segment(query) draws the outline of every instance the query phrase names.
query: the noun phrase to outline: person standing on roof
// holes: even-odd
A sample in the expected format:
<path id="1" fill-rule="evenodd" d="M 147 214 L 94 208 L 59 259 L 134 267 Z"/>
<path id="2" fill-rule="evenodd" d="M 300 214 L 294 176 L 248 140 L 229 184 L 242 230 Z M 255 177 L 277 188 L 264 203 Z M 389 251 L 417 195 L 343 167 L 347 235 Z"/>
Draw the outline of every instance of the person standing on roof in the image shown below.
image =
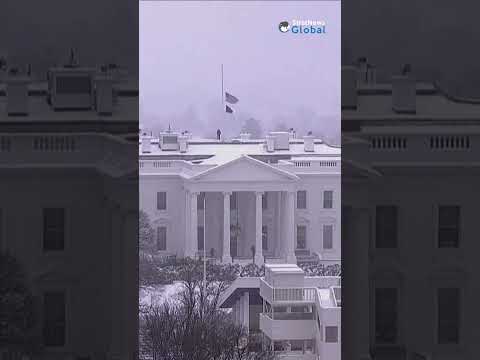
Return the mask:
<path id="1" fill-rule="evenodd" d="M 217 135 L 217 140 L 220 141 L 221 139 L 221 130 L 219 129 L 218 128 L 216 133 Z"/>

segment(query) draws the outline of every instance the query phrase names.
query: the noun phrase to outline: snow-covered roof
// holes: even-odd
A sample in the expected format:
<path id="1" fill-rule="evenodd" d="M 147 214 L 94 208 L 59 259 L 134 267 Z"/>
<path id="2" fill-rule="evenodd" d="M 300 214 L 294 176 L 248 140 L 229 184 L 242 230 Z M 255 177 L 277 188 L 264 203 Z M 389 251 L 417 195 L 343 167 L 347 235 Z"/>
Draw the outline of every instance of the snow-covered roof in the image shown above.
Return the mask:
<path id="1" fill-rule="evenodd" d="M 416 88 L 416 112 L 412 114 L 404 114 L 395 112 L 392 107 L 392 84 L 384 84 L 364 85 L 357 90 L 357 109 L 342 109 L 342 119 L 347 120 L 387 120 L 391 119 L 424 120 L 439 120 L 443 121 L 454 120 L 480 120 L 480 100 L 456 98 L 438 87 L 434 85 L 426 83 L 417 83 Z"/>
<path id="2" fill-rule="evenodd" d="M 99 115 L 95 109 L 78 111 L 55 111 L 47 101 L 47 95 L 48 91 L 46 82 L 36 82 L 29 85 L 28 109 L 29 113 L 23 116 L 9 116 L 5 110 L 7 102 L 6 87 L 4 83 L 0 85 L 0 120 L 14 122 L 19 124 L 23 123 L 40 122 L 78 122 L 85 123 L 101 121 L 105 123 L 114 122 L 131 122 L 138 121 L 138 87 L 135 83 L 126 81 L 125 83 L 121 83 L 114 85 L 117 92 L 117 101 L 113 109 L 113 113 L 108 116 Z"/>
<path id="3" fill-rule="evenodd" d="M 209 165 L 220 165 L 246 155 L 254 157 L 258 156 L 279 157 L 284 156 L 301 157 L 310 159 L 318 157 L 339 157 L 341 153 L 340 147 L 332 146 L 325 143 L 320 140 L 315 140 L 313 152 L 305 151 L 303 140 L 291 140 L 289 150 L 276 150 L 273 152 L 267 152 L 264 140 L 252 140 L 239 143 L 230 141 L 218 141 L 206 139 L 189 141 L 187 152 L 183 153 L 179 150 L 167 151 L 162 151 L 158 145 L 158 139 L 152 141 L 150 153 L 142 153 L 140 144 L 139 149 L 140 159 L 156 158 L 154 159 L 171 158 L 185 159 L 194 157 L 198 159 L 202 158 L 202 164 Z"/>

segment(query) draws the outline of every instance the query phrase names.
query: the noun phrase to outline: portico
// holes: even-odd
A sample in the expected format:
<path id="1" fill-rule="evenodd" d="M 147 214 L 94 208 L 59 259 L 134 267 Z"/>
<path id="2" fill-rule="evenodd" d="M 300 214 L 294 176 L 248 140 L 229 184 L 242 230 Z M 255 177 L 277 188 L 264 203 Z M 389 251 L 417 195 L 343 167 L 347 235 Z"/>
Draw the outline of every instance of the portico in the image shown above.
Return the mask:
<path id="1" fill-rule="evenodd" d="M 299 179 L 296 175 L 247 156 L 243 156 L 232 161 L 205 171 L 185 181 L 184 186 L 186 217 L 185 225 L 185 256 L 195 257 L 202 254 L 204 246 L 207 256 L 219 258 L 224 262 L 238 261 L 242 259 L 254 259 L 256 264 L 263 264 L 266 259 L 277 259 L 291 263 L 296 262 L 295 250 L 295 202 L 296 184 Z"/>

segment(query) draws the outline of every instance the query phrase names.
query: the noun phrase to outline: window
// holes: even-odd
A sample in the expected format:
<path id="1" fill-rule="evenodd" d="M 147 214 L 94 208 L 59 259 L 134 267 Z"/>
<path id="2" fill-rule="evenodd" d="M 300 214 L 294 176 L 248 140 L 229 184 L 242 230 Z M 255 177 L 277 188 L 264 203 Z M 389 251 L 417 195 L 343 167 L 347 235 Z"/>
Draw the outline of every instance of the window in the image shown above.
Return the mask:
<path id="1" fill-rule="evenodd" d="M 237 194 L 238 193 L 234 192 L 230 195 L 230 210 L 234 210 L 237 209 Z"/>
<path id="2" fill-rule="evenodd" d="M 397 248 L 397 226 L 398 212 L 396 206 L 376 206 L 376 225 L 375 248 Z"/>
<path id="3" fill-rule="evenodd" d="M 392 344 L 397 342 L 397 326 L 398 298 L 397 288 L 377 288 L 375 291 L 375 338 L 377 343 L 382 344 Z"/>
<path id="4" fill-rule="evenodd" d="M 165 192 L 157 192 L 157 209 L 160 210 L 166 210 L 167 208 L 167 193 Z"/>
<path id="5" fill-rule="evenodd" d="M 439 288 L 437 294 L 437 299 L 438 321 L 437 328 L 438 344 L 458 344 L 459 342 L 460 309 L 460 288 Z"/>
<path id="6" fill-rule="evenodd" d="M 460 228 L 460 206 L 439 206 L 438 215 L 438 248 L 458 248 L 459 244 Z"/>
<path id="7" fill-rule="evenodd" d="M 264 210 L 268 209 L 268 196 L 266 191 L 264 194 L 263 192 L 262 199 L 262 209 Z"/>
<path id="8" fill-rule="evenodd" d="M 300 190 L 302 191 L 297 191 L 297 209 L 306 209 L 307 207 L 307 202 L 306 191 L 304 190 Z"/>
<path id="9" fill-rule="evenodd" d="M 268 227 L 265 225 L 263 225 L 262 228 L 262 249 L 264 250 L 268 250 Z"/>
<path id="10" fill-rule="evenodd" d="M 336 326 L 325 326 L 325 342 L 328 343 L 334 343 L 338 342 L 338 327 Z"/>
<path id="11" fill-rule="evenodd" d="M 333 191 L 328 190 L 323 192 L 323 208 L 328 209 L 334 208 L 333 207 Z"/>
<path id="12" fill-rule="evenodd" d="M 44 208 L 43 211 L 43 247 L 44 251 L 60 251 L 64 250 L 65 224 L 65 209 L 61 208 Z"/>
<path id="13" fill-rule="evenodd" d="M 306 247 L 306 226 L 302 225 L 298 225 L 297 228 L 297 249 L 305 249 Z"/>
<path id="14" fill-rule="evenodd" d="M 198 226 L 197 229 L 197 234 L 198 250 L 204 251 L 204 227 L 202 226 Z"/>
<path id="15" fill-rule="evenodd" d="M 65 292 L 48 292 L 44 294 L 43 313 L 43 337 L 44 345 L 50 347 L 59 347 L 65 345 L 66 314 L 65 307 Z"/>
<path id="16" fill-rule="evenodd" d="M 198 197 L 197 200 L 197 210 L 204 210 L 205 193 L 203 192 L 201 192 Z"/>
<path id="17" fill-rule="evenodd" d="M 167 228 L 164 226 L 162 226 L 157 228 L 157 250 L 160 251 L 166 251 L 167 249 Z"/>
<path id="18" fill-rule="evenodd" d="M 326 249 L 332 249 L 333 247 L 333 225 L 329 224 L 327 225 L 323 225 L 323 248 Z"/>

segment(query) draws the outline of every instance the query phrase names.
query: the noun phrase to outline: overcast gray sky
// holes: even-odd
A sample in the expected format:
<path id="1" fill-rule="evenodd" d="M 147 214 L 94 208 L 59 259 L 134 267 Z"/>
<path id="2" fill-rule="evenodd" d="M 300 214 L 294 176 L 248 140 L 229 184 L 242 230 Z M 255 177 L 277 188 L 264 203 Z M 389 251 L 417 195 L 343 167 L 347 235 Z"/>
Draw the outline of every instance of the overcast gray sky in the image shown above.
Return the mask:
<path id="1" fill-rule="evenodd" d="M 301 2 L 155 2 L 140 2 L 140 89 L 141 121 L 146 127 L 171 126 L 179 130 L 188 129 L 202 135 L 212 135 L 218 126 L 231 135 L 238 131 L 242 121 L 250 116 L 260 120 L 264 131 L 270 130 L 282 123 L 287 126 L 297 128 L 300 133 L 313 129 L 316 133 L 336 137 L 340 130 L 340 64 L 341 54 L 340 31 L 340 3 L 335 1 Z M 278 29 L 279 22 L 293 19 L 326 21 L 326 35 L 280 33 Z M 225 89 L 239 98 L 239 103 L 233 106 L 237 112 L 235 117 L 224 115 L 221 103 L 221 78 L 220 67 L 224 63 L 224 79 Z"/>

